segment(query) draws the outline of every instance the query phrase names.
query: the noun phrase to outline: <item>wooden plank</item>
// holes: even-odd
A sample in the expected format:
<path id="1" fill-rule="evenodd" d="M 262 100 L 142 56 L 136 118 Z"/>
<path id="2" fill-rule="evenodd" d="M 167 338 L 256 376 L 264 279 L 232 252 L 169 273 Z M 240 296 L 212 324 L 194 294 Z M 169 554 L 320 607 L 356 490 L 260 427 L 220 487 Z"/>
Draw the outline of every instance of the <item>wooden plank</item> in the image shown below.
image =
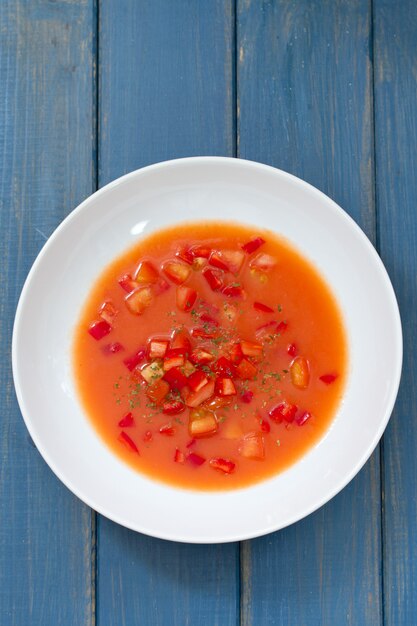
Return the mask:
<path id="1" fill-rule="evenodd" d="M 8 626 L 28 624 L 85 626 L 92 623 L 92 520 L 90 510 L 64 488 L 45 464 L 29 437 L 16 403 L 11 376 L 9 342 L 17 299 L 25 277 L 36 255 L 52 231 L 71 209 L 93 190 L 92 129 L 93 74 L 92 35 L 94 20 L 92 1 L 7 1 L 0 3 L 0 91 L 0 148 L 1 158 L 0 181 L 0 248 L 1 260 L 0 287 L 0 339 L 4 354 L 0 364 L 0 381 L 2 416 L 0 423 L 0 563 L 0 623 Z"/>
<path id="2" fill-rule="evenodd" d="M 405 350 L 402 382 L 396 407 L 384 439 L 384 485 L 385 489 L 383 531 L 385 623 L 390 626 L 406 626 L 417 623 L 417 546 L 415 538 L 417 531 L 417 501 L 415 495 L 417 480 L 417 378 L 414 346 L 417 304 L 416 276 L 417 272 L 417 225 L 416 214 L 417 192 L 416 172 L 417 168 L 416 146 L 417 140 L 417 4 L 411 0 L 398 3 L 388 0 L 376 0 L 374 4 L 374 30 L 376 173 L 377 207 L 379 219 L 379 249 L 393 282 L 399 302 L 402 317 Z"/>
<path id="3" fill-rule="evenodd" d="M 372 79 L 369 53 L 371 42 L 371 19 L 369 3 L 364 0 L 314 1 L 310 0 L 262 2 L 254 0 L 239 0 L 238 5 L 237 45 L 238 49 L 238 156 L 268 163 L 300 176 L 324 191 L 344 207 L 360 224 L 373 240 L 375 235 L 372 116 Z M 242 623 L 248 626 L 254 624 L 282 624 L 295 626 L 349 624 L 380 624 L 382 616 L 380 577 L 380 492 L 379 455 L 378 451 L 351 484 L 330 503 L 302 522 L 268 537 L 245 543 L 242 550 Z"/>
<path id="4" fill-rule="evenodd" d="M 233 2 L 229 0 L 214 0 L 210 3 L 132 0 L 121 3 L 116 0 L 104 0 L 101 5 L 100 46 L 100 185 L 126 172 L 150 163 L 176 157 L 204 154 L 232 155 L 234 146 L 233 87 Z M 100 626 L 118 626 L 134 624 L 207 626 L 236 624 L 238 605 L 238 545 L 214 546 L 190 546 L 157 540 L 124 529 L 100 517 L 98 525 L 98 600 L 97 619 Z"/>

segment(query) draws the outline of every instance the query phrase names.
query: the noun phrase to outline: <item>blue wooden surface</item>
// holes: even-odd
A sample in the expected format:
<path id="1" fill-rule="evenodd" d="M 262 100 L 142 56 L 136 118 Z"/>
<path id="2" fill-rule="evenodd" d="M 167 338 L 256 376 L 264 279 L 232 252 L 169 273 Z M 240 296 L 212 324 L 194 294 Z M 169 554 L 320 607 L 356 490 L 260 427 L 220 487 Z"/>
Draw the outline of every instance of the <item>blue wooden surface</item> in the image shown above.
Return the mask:
<path id="1" fill-rule="evenodd" d="M 251 625 L 277 624 L 285 626 L 358 625 L 412 626 L 417 623 L 417 460 L 416 359 L 412 348 L 417 305 L 416 141 L 417 137 L 417 4 L 412 0 L 155 0 L 4 0 L 0 5 L 0 245 L 2 263 L 0 301 L 2 358 L 0 365 L 1 414 L 0 427 L 0 626 L 54 625 Z M 156 540 L 128 531 L 88 510 L 57 481 L 31 444 L 14 398 L 10 367 L 10 338 L 14 311 L 22 282 L 40 247 L 61 219 L 95 188 L 132 169 L 164 159 L 197 154 L 236 155 L 269 163 L 301 176 L 333 197 L 356 219 L 379 248 L 398 293 L 404 323 L 406 351 L 403 382 L 397 406 L 382 445 L 355 480 L 329 504 L 293 527 L 257 540 L 221 546 L 190 546 Z"/>

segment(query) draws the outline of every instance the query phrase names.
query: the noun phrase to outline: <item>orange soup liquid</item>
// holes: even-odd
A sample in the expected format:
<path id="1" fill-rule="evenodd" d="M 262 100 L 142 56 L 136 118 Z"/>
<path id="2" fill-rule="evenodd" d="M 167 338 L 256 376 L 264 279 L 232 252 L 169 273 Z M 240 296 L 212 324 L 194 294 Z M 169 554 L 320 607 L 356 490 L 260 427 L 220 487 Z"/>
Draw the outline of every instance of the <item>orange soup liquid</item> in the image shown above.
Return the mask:
<path id="1" fill-rule="evenodd" d="M 328 287 L 315 268 L 284 240 L 269 232 L 230 223 L 207 223 L 184 224 L 149 235 L 109 265 L 94 284 L 76 327 L 73 360 L 76 383 L 86 413 L 97 432 L 113 452 L 136 470 L 154 479 L 181 487 L 202 490 L 221 490 L 245 487 L 271 477 L 300 459 L 327 431 L 341 400 L 347 370 L 347 348 L 341 313 Z M 184 330 L 191 333 L 191 346 L 179 368 L 183 379 L 198 372 L 183 389 L 178 389 L 163 369 L 170 366 L 169 355 L 151 358 L 149 354 L 149 340 L 156 337 L 172 346 L 172 335 Z M 145 381 L 141 373 L 153 361 L 157 366 L 156 378 Z M 199 363 L 189 351 L 204 348 L 211 361 Z M 171 274 L 169 262 L 179 263 L 185 274 L 179 277 Z M 149 388 L 155 383 L 164 397 L 153 401 Z M 208 384 L 202 398 L 214 387 L 214 391 L 200 403 L 198 384 Z M 133 280 L 138 266 L 144 260 L 145 265 L 138 281 Z M 128 294 L 139 287 L 139 311 L 135 299 Z M 205 419 L 190 426 L 195 417 Z M 197 393 L 190 388 L 191 382 L 197 386 Z M 148 263 L 155 273 L 146 272 Z"/>

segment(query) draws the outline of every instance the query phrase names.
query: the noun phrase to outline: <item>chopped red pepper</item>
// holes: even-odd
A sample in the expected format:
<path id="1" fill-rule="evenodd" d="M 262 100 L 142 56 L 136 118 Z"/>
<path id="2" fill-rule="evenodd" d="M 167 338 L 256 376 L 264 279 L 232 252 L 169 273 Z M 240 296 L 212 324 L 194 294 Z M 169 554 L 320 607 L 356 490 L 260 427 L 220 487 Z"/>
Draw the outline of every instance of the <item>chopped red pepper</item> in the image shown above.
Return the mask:
<path id="1" fill-rule="evenodd" d="M 253 306 L 255 309 L 256 310 L 267 313 L 271 313 L 274 312 L 274 309 L 269 306 L 264 304 L 260 302 L 254 302 Z"/>
<path id="2" fill-rule="evenodd" d="M 123 431 L 118 435 L 118 440 L 122 443 L 132 451 L 138 454 L 140 454 L 138 448 L 132 439 Z"/>
<path id="3" fill-rule="evenodd" d="M 159 273 L 152 263 L 148 261 L 142 261 L 139 265 L 134 275 L 134 280 L 138 283 L 148 283 L 152 284 L 157 282 L 159 277 Z"/>
<path id="4" fill-rule="evenodd" d="M 217 336 L 217 332 L 214 328 L 213 331 L 207 330 L 203 327 L 196 327 L 191 329 L 191 333 L 193 337 L 194 338 L 211 339 Z"/>
<path id="5" fill-rule="evenodd" d="M 240 363 L 240 362 L 243 358 L 243 354 L 242 350 L 241 345 L 240 343 L 236 343 L 231 346 L 230 353 L 230 359 L 234 365 L 236 365 Z"/>
<path id="6" fill-rule="evenodd" d="M 169 423 L 165 425 L 160 427 L 159 432 L 160 434 L 168 436 L 172 436 L 175 434 L 175 430 L 172 426 L 171 423 Z"/>
<path id="7" fill-rule="evenodd" d="M 129 293 L 135 290 L 139 285 L 139 283 L 138 283 L 132 279 L 132 277 L 128 274 L 123 275 L 118 281 L 121 287 L 128 293 Z"/>
<path id="8" fill-rule="evenodd" d="M 190 251 L 194 259 L 197 258 L 203 258 L 207 259 L 209 258 L 211 253 L 211 249 L 207 246 L 200 244 L 198 244 L 191 247 Z"/>
<path id="9" fill-rule="evenodd" d="M 240 342 L 242 352 L 245 356 L 252 357 L 256 359 L 262 358 L 263 354 L 263 346 L 261 345 L 246 341 L 242 341 Z"/>
<path id="10" fill-rule="evenodd" d="M 203 322 L 209 324 L 211 324 L 216 327 L 219 326 L 219 322 L 209 315 L 206 313 L 204 312 L 200 314 L 199 317 L 202 323 Z"/>
<path id="11" fill-rule="evenodd" d="M 229 474 L 233 472 L 236 466 L 235 462 L 222 458 L 217 457 L 209 459 L 209 464 L 212 468 L 220 471 L 226 474 Z"/>
<path id="12" fill-rule="evenodd" d="M 205 463 L 206 459 L 200 455 L 199 455 L 195 453 L 189 453 L 186 458 L 190 463 L 196 466 L 199 466 Z"/>
<path id="13" fill-rule="evenodd" d="M 174 401 L 164 402 L 163 406 L 162 407 L 162 411 L 164 414 L 171 415 L 176 415 L 182 413 L 185 409 L 186 408 L 183 402 L 176 400 Z"/>
<path id="14" fill-rule="evenodd" d="M 180 310 L 187 311 L 191 310 L 195 302 L 197 297 L 197 293 L 195 290 L 185 286 L 178 286 L 176 294 L 176 302 L 177 306 Z"/>
<path id="15" fill-rule="evenodd" d="M 204 277 L 213 291 L 219 291 L 223 286 L 222 273 L 219 271 L 211 269 L 207 267 L 203 269 L 202 273 Z"/>
<path id="16" fill-rule="evenodd" d="M 226 377 L 233 378 L 235 375 L 235 369 L 232 361 L 223 356 L 222 355 L 215 363 L 212 367 L 212 370 L 216 373 L 222 375 Z"/>
<path id="17" fill-rule="evenodd" d="M 193 392 L 187 397 L 186 402 L 187 406 L 192 407 L 197 407 L 209 398 L 214 394 L 215 382 L 211 380 L 202 387 L 199 391 Z"/>
<path id="18" fill-rule="evenodd" d="M 276 333 L 281 334 L 282 334 L 286 331 L 288 327 L 288 323 L 286 321 L 282 321 L 277 325 L 276 329 Z"/>
<path id="19" fill-rule="evenodd" d="M 295 344 L 289 344 L 287 347 L 287 352 L 290 356 L 295 357 L 297 353 L 297 348 Z"/>
<path id="20" fill-rule="evenodd" d="M 244 357 L 236 367 L 236 373 L 239 378 L 244 379 L 253 379 L 257 374 L 257 368 L 249 361 Z"/>
<path id="21" fill-rule="evenodd" d="M 149 341 L 148 350 L 148 355 L 149 359 L 162 358 L 164 357 L 166 353 L 169 346 L 169 340 L 153 338 Z"/>
<path id="22" fill-rule="evenodd" d="M 116 353 L 124 350 L 124 347 L 118 342 L 113 342 L 115 343 L 108 344 L 102 347 L 102 350 L 104 354 L 114 354 Z"/>
<path id="23" fill-rule="evenodd" d="M 260 424 L 261 431 L 265 433 L 269 433 L 271 429 L 269 422 L 263 418 L 260 418 L 259 422 Z"/>
<path id="24" fill-rule="evenodd" d="M 131 371 L 144 360 L 146 355 L 146 349 L 142 348 L 140 348 L 135 354 L 130 357 L 128 357 L 123 360 L 124 365 Z"/>
<path id="25" fill-rule="evenodd" d="M 133 413 L 129 412 L 118 422 L 118 426 L 122 428 L 134 426 L 134 420 Z"/>
<path id="26" fill-rule="evenodd" d="M 103 320 L 99 320 L 91 323 L 88 329 L 89 334 L 97 341 L 101 339 L 110 333 L 112 329 L 111 325 L 107 321 Z"/>
<path id="27" fill-rule="evenodd" d="M 186 247 L 182 248 L 176 252 L 176 256 L 190 265 L 194 264 L 193 263 L 194 258 L 190 248 Z"/>
<path id="28" fill-rule="evenodd" d="M 148 430 L 148 431 L 145 432 L 143 437 L 143 441 L 147 443 L 151 441 L 152 441 L 153 437 L 152 432 Z"/>
<path id="29" fill-rule="evenodd" d="M 293 421 L 297 412 L 297 406 L 287 402 L 286 399 L 280 403 L 269 410 L 269 417 L 274 421 L 278 423 L 282 422 L 283 419 L 289 422 Z"/>
<path id="30" fill-rule="evenodd" d="M 206 374 L 200 370 L 196 370 L 194 373 L 189 376 L 187 381 L 192 391 L 199 391 L 209 380 Z"/>
<path id="31" fill-rule="evenodd" d="M 181 348 L 184 355 L 188 355 L 191 351 L 191 337 L 189 333 L 186 329 L 181 329 L 173 332 L 171 343 L 171 349 L 177 349 Z"/>
<path id="32" fill-rule="evenodd" d="M 174 456 L 174 462 L 182 464 L 184 464 L 185 460 L 185 456 L 183 452 L 182 452 L 177 448 L 176 448 Z"/>
<path id="33" fill-rule="evenodd" d="M 227 378 L 223 377 L 216 380 L 216 387 L 215 385 L 216 393 L 220 396 L 231 396 L 237 394 L 236 388 L 231 378 Z"/>
<path id="34" fill-rule="evenodd" d="M 170 386 L 171 390 L 175 391 L 179 391 L 185 387 L 188 383 L 187 377 L 183 374 L 179 368 L 173 368 L 165 372 L 163 378 Z"/>
<path id="35" fill-rule="evenodd" d="M 245 292 L 242 286 L 237 284 L 232 284 L 226 286 L 221 289 L 221 293 L 227 297 L 240 298 L 245 296 Z"/>
<path id="36" fill-rule="evenodd" d="M 301 416 L 296 419 L 296 421 L 299 426 L 303 426 L 305 423 L 311 419 L 312 415 L 310 412 L 306 411 L 304 412 L 303 412 Z"/>
<path id="37" fill-rule="evenodd" d="M 201 365 L 209 363 L 215 359 L 214 355 L 208 351 L 202 348 L 195 348 L 192 352 L 190 356 L 190 360 L 194 365 L 199 364 Z"/>
<path id="38" fill-rule="evenodd" d="M 254 396 L 253 392 L 251 390 L 247 390 L 243 392 L 242 392 L 240 397 L 243 402 L 248 404 L 251 403 L 252 400 Z"/>
<path id="39" fill-rule="evenodd" d="M 319 379 L 324 383 L 328 385 L 333 383 L 338 377 L 338 375 L 336 374 L 326 374 L 319 377 Z"/>
<path id="40" fill-rule="evenodd" d="M 99 310 L 99 313 L 100 317 L 106 321 L 111 325 L 113 324 L 114 319 L 116 316 L 118 312 L 111 301 L 105 301 L 101 306 Z"/>
<path id="41" fill-rule="evenodd" d="M 173 282 L 178 285 L 184 283 L 189 277 L 192 271 L 192 269 L 186 265 L 177 261 L 173 260 L 171 261 L 167 261 L 163 264 L 162 268 L 167 277 Z"/>
<path id="42" fill-rule="evenodd" d="M 260 237 L 257 237 L 242 245 L 241 247 L 247 254 L 251 254 L 255 251 L 265 243 L 264 239 Z"/>

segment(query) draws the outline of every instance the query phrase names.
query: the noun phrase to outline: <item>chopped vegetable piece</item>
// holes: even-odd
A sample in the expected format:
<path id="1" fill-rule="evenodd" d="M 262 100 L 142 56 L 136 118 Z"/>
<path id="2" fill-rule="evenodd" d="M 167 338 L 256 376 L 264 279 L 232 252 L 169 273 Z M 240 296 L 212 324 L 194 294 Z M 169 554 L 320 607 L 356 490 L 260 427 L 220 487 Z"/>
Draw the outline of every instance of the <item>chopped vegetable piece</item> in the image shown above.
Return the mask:
<path id="1" fill-rule="evenodd" d="M 183 452 L 182 452 L 177 448 L 176 448 L 174 456 L 174 462 L 182 464 L 184 464 L 185 460 L 185 456 Z"/>
<path id="2" fill-rule="evenodd" d="M 204 277 L 213 291 L 219 291 L 223 286 L 223 282 L 222 278 L 223 274 L 219 271 L 211 269 L 207 267 L 203 269 L 202 273 Z"/>
<path id="3" fill-rule="evenodd" d="M 169 392 L 170 388 L 168 383 L 161 379 L 154 382 L 147 387 L 146 392 L 147 397 L 153 402 L 158 405 L 162 402 Z"/>
<path id="4" fill-rule="evenodd" d="M 272 328 L 277 324 L 277 320 L 272 320 L 258 327 L 255 332 L 255 335 L 258 341 L 262 341 L 266 336 L 267 338 L 270 334 L 271 336 Z"/>
<path id="5" fill-rule="evenodd" d="M 280 335 L 287 331 L 288 325 L 288 323 L 284 321 L 282 321 L 277 325 L 276 329 L 276 333 L 280 334 Z"/>
<path id="6" fill-rule="evenodd" d="M 247 390 L 243 392 L 242 392 L 240 396 L 242 401 L 247 404 L 251 403 L 252 400 L 254 396 L 253 392 L 251 390 Z"/>
<path id="7" fill-rule="evenodd" d="M 222 252 L 214 250 L 211 254 L 209 260 L 209 264 L 217 268 L 225 271 L 229 271 L 229 268 L 227 263 L 223 260 L 223 256 Z"/>
<path id="8" fill-rule="evenodd" d="M 130 293 L 136 289 L 139 285 L 139 283 L 138 283 L 132 279 L 132 277 L 128 274 L 126 274 L 120 278 L 118 282 L 121 287 L 128 293 Z"/>
<path id="9" fill-rule="evenodd" d="M 99 310 L 99 313 L 100 317 L 106 321 L 111 325 L 113 324 L 114 319 L 116 316 L 118 312 L 111 301 L 105 301 L 101 306 Z"/>
<path id="10" fill-rule="evenodd" d="M 186 445 L 186 447 L 187 449 L 192 447 L 196 444 L 197 440 L 194 438 L 190 440 Z"/>
<path id="11" fill-rule="evenodd" d="M 187 311 L 191 310 L 196 300 L 197 296 L 197 292 L 193 289 L 183 286 L 178 286 L 176 294 L 176 302 L 177 306 L 180 310 Z"/>
<path id="12" fill-rule="evenodd" d="M 207 246 L 199 244 L 191 247 L 190 251 L 194 259 L 197 258 L 203 258 L 208 259 L 210 256 L 211 252 L 211 248 Z"/>
<path id="13" fill-rule="evenodd" d="M 294 386 L 300 389 L 304 389 L 308 386 L 310 378 L 309 364 L 307 359 L 304 357 L 296 357 L 292 362 L 290 368 L 291 380 Z"/>
<path id="14" fill-rule="evenodd" d="M 148 430 L 148 431 L 145 432 L 143 437 L 143 441 L 148 443 L 148 442 L 152 441 L 153 437 L 152 432 Z"/>
<path id="15" fill-rule="evenodd" d="M 215 357 L 212 353 L 208 351 L 203 348 L 195 348 L 192 352 L 190 356 L 190 360 L 194 365 L 199 364 L 201 365 L 209 363 L 213 361 Z"/>
<path id="16" fill-rule="evenodd" d="M 163 377 L 165 373 L 161 363 L 155 361 L 143 367 L 140 371 L 141 375 L 145 381 L 151 384 L 155 382 L 159 379 Z"/>
<path id="17" fill-rule="evenodd" d="M 214 394 L 215 382 L 212 380 L 202 387 L 199 391 L 193 392 L 187 397 L 186 402 L 187 406 L 194 408 L 200 405 Z"/>
<path id="18" fill-rule="evenodd" d="M 194 391 L 198 391 L 207 384 L 209 380 L 207 376 L 204 372 L 200 370 L 196 370 L 193 374 L 191 374 L 187 380 L 189 387 Z"/>
<path id="19" fill-rule="evenodd" d="M 201 408 L 190 411 L 188 428 L 191 437 L 196 438 L 210 436 L 214 434 L 217 430 L 217 421 L 214 413 L 206 409 Z"/>
<path id="20" fill-rule="evenodd" d="M 209 464 L 212 468 L 220 471 L 226 474 L 229 474 L 233 472 L 236 466 L 235 462 L 222 458 L 217 457 L 209 459 Z"/>
<path id="21" fill-rule="evenodd" d="M 182 248 L 176 252 L 176 256 L 187 263 L 187 264 L 192 265 L 193 263 L 194 258 L 190 248 L 186 247 Z"/>
<path id="22" fill-rule="evenodd" d="M 267 272 L 275 267 L 277 263 L 276 259 L 269 254 L 261 253 L 251 260 L 248 267 L 255 269 L 265 271 Z"/>
<path id="23" fill-rule="evenodd" d="M 130 357 L 128 357 L 123 360 L 124 365 L 131 371 L 133 371 L 135 367 L 141 363 L 144 359 L 146 355 L 146 351 L 144 348 L 140 348 L 135 354 Z"/>
<path id="24" fill-rule="evenodd" d="M 231 346 L 230 353 L 230 359 L 234 365 L 236 365 L 240 363 L 240 362 L 243 358 L 243 354 L 242 350 L 241 345 L 240 343 L 236 343 Z"/>
<path id="25" fill-rule="evenodd" d="M 172 423 L 169 423 L 165 425 L 160 427 L 159 432 L 160 434 L 168 436 L 172 436 L 175 434 L 175 430 L 171 424 Z"/>
<path id="26" fill-rule="evenodd" d="M 118 422 L 118 426 L 122 428 L 134 426 L 134 419 L 133 415 L 130 411 L 129 413 L 125 414 L 123 418 Z"/>
<path id="27" fill-rule="evenodd" d="M 240 298 L 244 297 L 246 295 L 244 290 L 242 286 L 240 285 L 235 284 L 231 284 L 226 286 L 221 289 L 221 293 L 227 297 Z"/>
<path id="28" fill-rule="evenodd" d="M 257 460 L 263 460 L 265 456 L 265 449 L 264 440 L 263 436 L 261 432 L 249 432 L 244 435 L 240 441 L 238 451 L 240 455 L 246 458 Z"/>
<path id="29" fill-rule="evenodd" d="M 242 341 L 240 342 L 242 353 L 246 356 L 252 357 L 258 359 L 262 358 L 263 354 L 263 346 L 259 344 L 252 343 L 247 341 Z"/>
<path id="30" fill-rule="evenodd" d="M 167 277 L 173 282 L 178 285 L 184 283 L 189 277 L 191 273 L 191 268 L 184 264 L 174 260 L 172 261 L 168 261 L 163 264 L 162 268 Z"/>
<path id="31" fill-rule="evenodd" d="M 236 367 L 236 375 L 241 379 L 254 379 L 257 374 L 257 368 L 249 361 L 244 357 Z"/>
<path id="32" fill-rule="evenodd" d="M 98 320 L 100 321 L 95 321 L 91 323 L 88 329 L 89 334 L 97 341 L 101 339 L 110 333 L 112 329 L 111 325 L 107 321 L 103 320 Z"/>
<path id="33" fill-rule="evenodd" d="M 195 466 L 199 466 L 205 463 L 206 459 L 200 455 L 199 455 L 195 453 L 189 453 L 185 459 Z"/>
<path id="34" fill-rule="evenodd" d="M 150 340 L 148 347 L 148 355 L 149 359 L 163 358 L 165 355 L 169 346 L 169 340 L 154 338 Z"/>
<path id="35" fill-rule="evenodd" d="M 160 295 L 165 292 L 169 290 L 171 287 L 169 283 L 164 279 L 160 278 L 154 286 L 154 291 L 156 295 Z"/>
<path id="36" fill-rule="evenodd" d="M 134 441 L 130 438 L 128 434 L 123 431 L 119 434 L 118 439 L 119 441 L 124 444 L 127 448 L 136 453 L 139 454 L 139 450 Z"/>
<path id="37" fill-rule="evenodd" d="M 260 424 L 261 431 L 265 433 L 269 433 L 271 429 L 269 422 L 263 418 L 260 418 L 259 422 Z"/>
<path id="38" fill-rule="evenodd" d="M 278 423 L 282 422 L 283 419 L 288 422 L 292 422 L 294 419 L 298 409 L 296 405 L 290 403 L 284 400 L 269 410 L 269 417 L 274 421 Z"/>
<path id="39" fill-rule="evenodd" d="M 232 272 L 230 273 L 237 274 L 240 270 L 244 261 L 244 253 L 240 251 L 228 250 L 221 251 L 213 251 L 210 257 L 209 261 L 210 265 L 222 270 Z"/>
<path id="40" fill-rule="evenodd" d="M 274 312 L 274 309 L 269 306 L 264 304 L 260 302 L 254 302 L 253 306 L 255 309 L 256 310 L 267 313 L 271 313 Z"/>
<path id="41" fill-rule="evenodd" d="M 136 315 L 141 315 L 150 305 L 152 301 L 152 291 L 150 287 L 141 287 L 128 294 L 125 298 L 125 302 L 130 312 Z"/>
<path id="42" fill-rule="evenodd" d="M 216 393 L 220 396 L 231 396 L 237 394 L 236 388 L 231 378 L 227 378 L 223 377 L 216 380 L 216 386 L 215 384 Z"/>
<path id="43" fill-rule="evenodd" d="M 191 351 L 191 337 L 189 333 L 186 329 L 181 329 L 173 332 L 171 343 L 171 348 L 176 349 L 181 348 L 184 355 L 188 355 Z"/>
<path id="44" fill-rule="evenodd" d="M 206 313 L 204 312 L 202 313 L 201 313 L 199 317 L 201 322 L 207 323 L 217 327 L 219 325 L 218 321 Z"/>
<path id="45" fill-rule="evenodd" d="M 295 357 L 297 352 L 297 349 L 295 344 L 289 344 L 287 347 L 287 352 L 290 356 Z"/>
<path id="46" fill-rule="evenodd" d="M 136 282 L 141 284 L 146 283 L 154 284 L 158 281 L 159 277 L 159 273 L 152 263 L 148 261 L 142 261 L 139 265 L 133 277 Z"/>
<path id="47" fill-rule="evenodd" d="M 309 421 L 312 416 L 312 415 L 310 412 L 306 411 L 307 412 L 303 412 L 301 416 L 296 419 L 296 421 L 299 426 L 303 426 L 307 421 Z"/>
<path id="48" fill-rule="evenodd" d="M 251 254 L 257 250 L 257 249 L 265 243 L 264 239 L 260 237 L 256 237 L 243 245 L 241 247 L 247 254 Z"/>
<path id="49" fill-rule="evenodd" d="M 180 391 L 188 384 L 188 380 L 184 373 L 178 368 L 172 368 L 164 373 L 163 377 L 173 391 Z"/>
<path id="50" fill-rule="evenodd" d="M 232 361 L 223 356 L 221 356 L 212 367 L 212 369 L 215 373 L 231 378 L 235 376 L 235 369 Z"/>
<path id="51" fill-rule="evenodd" d="M 331 384 L 337 379 L 338 375 L 336 374 L 326 374 L 319 377 L 319 379 L 324 383 L 328 385 Z"/>
<path id="52" fill-rule="evenodd" d="M 186 408 L 183 402 L 182 402 L 178 400 L 174 400 L 176 401 L 172 401 L 164 402 L 162 409 L 162 412 L 168 415 L 176 415 L 183 412 Z"/>
<path id="53" fill-rule="evenodd" d="M 204 327 L 196 327 L 191 329 L 191 333 L 193 337 L 194 338 L 211 339 L 217 336 L 217 332 L 214 328 L 213 331 L 206 330 Z"/>
<path id="54" fill-rule="evenodd" d="M 102 347 L 102 350 L 104 354 L 114 354 L 116 353 L 124 350 L 124 348 L 121 343 L 115 342 L 106 345 Z"/>
<path id="55" fill-rule="evenodd" d="M 238 315 L 238 308 L 237 304 L 233 303 L 225 302 L 223 306 L 222 316 L 224 320 L 230 323 L 235 321 Z"/>
<path id="56" fill-rule="evenodd" d="M 175 368 L 182 367 L 185 363 L 185 356 L 183 355 L 179 355 L 175 356 L 166 356 L 164 359 L 163 364 L 163 368 L 166 372 L 173 368 Z"/>

